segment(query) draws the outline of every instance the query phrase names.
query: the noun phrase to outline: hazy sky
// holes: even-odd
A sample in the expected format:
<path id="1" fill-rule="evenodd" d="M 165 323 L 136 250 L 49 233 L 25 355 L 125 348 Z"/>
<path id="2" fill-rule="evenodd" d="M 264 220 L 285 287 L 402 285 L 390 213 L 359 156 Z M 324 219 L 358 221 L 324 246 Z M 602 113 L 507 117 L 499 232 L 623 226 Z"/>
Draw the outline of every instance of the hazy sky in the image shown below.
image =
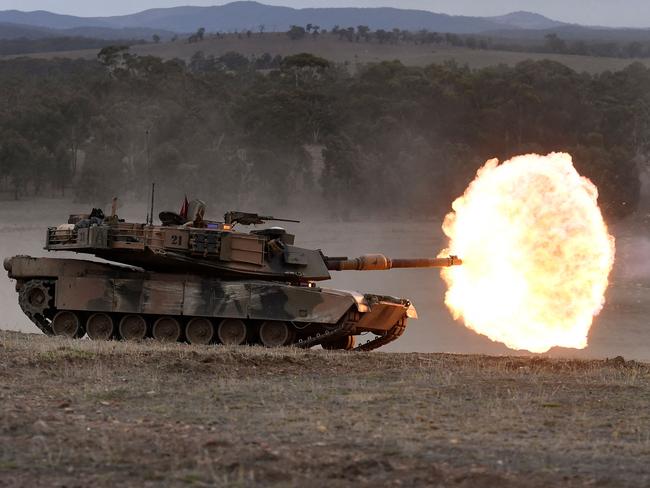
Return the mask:
<path id="1" fill-rule="evenodd" d="M 527 10 L 536 12 L 558 20 L 593 25 L 650 27 L 650 0 L 400 0 L 357 0 L 353 1 L 335 0 L 265 0 L 260 3 L 297 7 L 332 7 L 355 6 L 361 7 L 384 6 L 403 8 L 414 8 L 452 14 L 487 16 L 496 15 L 518 10 Z M 32 0 L 0 0 L 0 10 L 10 9 L 29 10 L 47 10 L 55 12 L 84 16 L 98 16 L 127 14 L 150 8 L 184 5 L 217 5 L 229 2 L 216 0 Z"/>

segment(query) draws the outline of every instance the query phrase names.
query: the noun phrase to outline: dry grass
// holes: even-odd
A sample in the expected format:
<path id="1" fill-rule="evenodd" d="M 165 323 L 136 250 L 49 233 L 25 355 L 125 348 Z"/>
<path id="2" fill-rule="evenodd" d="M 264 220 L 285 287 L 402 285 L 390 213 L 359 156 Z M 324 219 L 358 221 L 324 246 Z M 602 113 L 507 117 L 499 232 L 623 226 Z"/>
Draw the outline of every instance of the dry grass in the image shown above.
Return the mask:
<path id="1" fill-rule="evenodd" d="M 554 54 L 524 53 L 490 50 L 476 50 L 443 46 L 401 44 L 397 45 L 342 41 L 334 36 L 322 36 L 318 39 L 310 38 L 292 42 L 284 33 L 268 33 L 262 36 L 255 35 L 250 38 L 239 39 L 236 35 L 229 35 L 222 39 L 207 39 L 203 42 L 191 44 L 183 41 L 133 46 L 132 51 L 141 55 L 153 55 L 167 59 L 178 58 L 188 60 L 198 51 L 203 51 L 205 55 L 219 56 L 229 51 L 236 51 L 249 56 L 254 55 L 258 56 L 267 52 L 273 55 L 279 54 L 284 56 L 304 52 L 310 52 L 336 62 L 355 64 L 398 59 L 408 65 L 420 66 L 454 60 L 462 65 L 466 64 L 472 68 L 480 68 L 502 64 L 512 65 L 527 59 L 551 59 L 562 63 L 580 72 L 598 73 L 607 70 L 620 70 L 634 61 L 628 59 Z M 37 53 L 29 56 L 43 58 L 68 57 L 95 59 L 98 49 L 54 53 Z M 650 60 L 638 60 L 650 66 Z M 17 56 L 0 56 L 5 59 Z"/>
<path id="2" fill-rule="evenodd" d="M 644 363 L 617 361 L 588 361 L 432 354 L 356 354 L 316 351 L 199 347 L 181 345 L 98 343 L 5 332 L 0 337 L 0 486 L 88 486 L 168 484 L 248 486 L 261 484 L 283 486 L 403 485 L 508 486 L 638 486 L 650 484 L 650 471 L 645 461 L 650 453 L 650 368 Z"/>

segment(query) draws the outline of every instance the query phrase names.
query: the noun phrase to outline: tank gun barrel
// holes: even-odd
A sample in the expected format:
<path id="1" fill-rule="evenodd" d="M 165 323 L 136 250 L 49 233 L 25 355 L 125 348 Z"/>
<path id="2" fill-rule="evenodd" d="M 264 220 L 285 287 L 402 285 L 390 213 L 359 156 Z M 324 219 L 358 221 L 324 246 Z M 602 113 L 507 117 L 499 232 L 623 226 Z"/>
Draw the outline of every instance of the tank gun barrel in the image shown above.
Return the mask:
<path id="1" fill-rule="evenodd" d="M 364 271 L 377 270 L 384 270 L 400 268 L 438 268 L 455 266 L 462 264 L 462 260 L 456 256 L 451 256 L 443 258 L 408 258 L 392 259 L 380 254 L 368 254 L 356 258 L 338 257 L 326 257 L 325 261 L 328 269 L 337 271 L 350 270 Z"/>

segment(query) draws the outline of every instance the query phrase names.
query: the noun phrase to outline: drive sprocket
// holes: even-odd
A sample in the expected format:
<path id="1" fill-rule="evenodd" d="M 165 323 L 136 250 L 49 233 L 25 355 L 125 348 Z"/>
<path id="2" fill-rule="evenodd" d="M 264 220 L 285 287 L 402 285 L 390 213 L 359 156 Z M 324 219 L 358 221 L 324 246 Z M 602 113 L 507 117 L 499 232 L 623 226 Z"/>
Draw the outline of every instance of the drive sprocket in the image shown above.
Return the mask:
<path id="1" fill-rule="evenodd" d="M 30 280 L 24 284 L 19 293 L 19 305 L 23 311 L 38 328 L 48 335 L 54 334 L 46 317 L 46 312 L 51 308 L 53 300 L 53 296 L 52 292 L 53 286 L 51 282 L 43 280 Z"/>

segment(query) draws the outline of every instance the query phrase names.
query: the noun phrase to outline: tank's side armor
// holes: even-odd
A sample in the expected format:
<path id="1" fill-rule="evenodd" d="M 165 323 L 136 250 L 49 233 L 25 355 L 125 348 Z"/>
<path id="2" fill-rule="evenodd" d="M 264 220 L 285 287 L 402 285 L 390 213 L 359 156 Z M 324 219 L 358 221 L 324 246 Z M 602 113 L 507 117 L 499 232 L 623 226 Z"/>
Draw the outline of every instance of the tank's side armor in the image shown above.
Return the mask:
<path id="1" fill-rule="evenodd" d="M 408 300 L 397 298 L 277 282 L 264 282 L 253 280 L 220 280 L 191 275 L 182 276 L 143 271 L 138 269 L 80 260 L 18 256 L 4 261 L 11 278 L 16 278 L 20 305 L 26 315 L 43 333 L 80 337 L 87 333 L 93 339 L 143 339 L 152 335 L 155 339 L 173 341 L 186 339 L 193 343 L 210 343 L 215 341 L 227 343 L 261 343 L 268 346 L 293 344 L 301 349 L 321 345 L 325 348 L 370 351 L 397 339 L 404 331 L 407 317 L 416 317 L 415 311 Z M 354 336 L 371 331 L 376 339 L 354 348 Z"/>

